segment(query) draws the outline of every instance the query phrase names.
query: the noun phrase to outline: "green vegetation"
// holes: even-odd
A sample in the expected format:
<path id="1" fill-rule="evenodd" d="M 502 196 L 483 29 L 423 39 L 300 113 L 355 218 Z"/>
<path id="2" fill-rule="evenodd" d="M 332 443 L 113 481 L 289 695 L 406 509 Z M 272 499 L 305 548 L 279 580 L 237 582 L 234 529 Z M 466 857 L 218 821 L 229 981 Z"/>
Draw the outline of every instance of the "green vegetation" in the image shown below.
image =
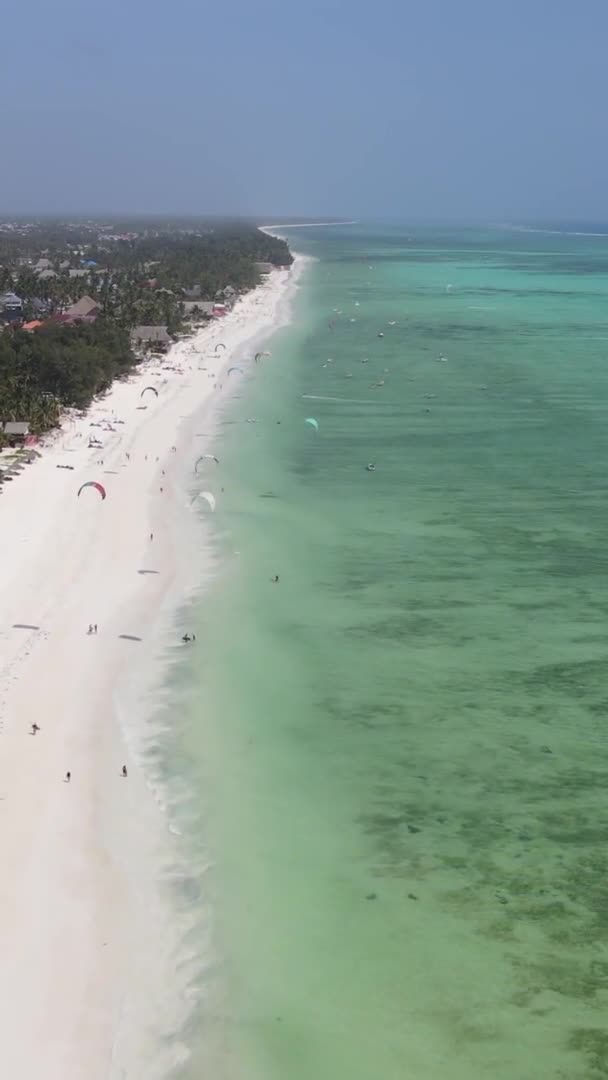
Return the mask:
<path id="1" fill-rule="evenodd" d="M 57 424 L 61 409 L 68 406 L 84 408 L 94 395 L 109 387 L 114 378 L 127 372 L 133 366 L 133 357 L 130 351 L 128 333 L 108 320 L 100 319 L 95 323 L 75 325 L 51 324 L 34 334 L 21 330 L 0 334 L 0 415 L 5 420 L 28 420 L 34 432 L 41 432 Z"/>
<path id="2" fill-rule="evenodd" d="M 187 328 L 184 301 L 224 301 L 228 306 L 260 281 L 256 262 L 287 265 L 293 262 L 286 243 L 262 233 L 253 223 L 200 221 L 95 223 L 91 222 L 0 222 L 0 293 L 15 292 L 23 305 L 16 315 L 0 307 L 0 420 L 26 420 L 37 433 L 57 424 L 61 409 L 69 406 L 81 408 L 137 362 L 130 348 L 129 331 L 139 325 L 161 325 L 174 337 Z M 98 304 L 99 314 L 95 322 L 58 322 L 53 320 L 85 295 Z M 22 322 L 39 319 L 44 325 L 32 332 L 20 329 Z"/>

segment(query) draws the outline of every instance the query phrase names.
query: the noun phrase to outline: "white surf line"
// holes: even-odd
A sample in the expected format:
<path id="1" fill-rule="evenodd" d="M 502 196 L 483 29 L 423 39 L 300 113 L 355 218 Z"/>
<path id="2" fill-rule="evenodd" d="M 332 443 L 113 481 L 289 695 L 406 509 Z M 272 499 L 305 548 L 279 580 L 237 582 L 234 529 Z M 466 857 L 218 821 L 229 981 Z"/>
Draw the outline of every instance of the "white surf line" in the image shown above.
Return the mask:
<path id="1" fill-rule="evenodd" d="M 280 224 L 262 225 L 258 227 L 261 231 L 265 231 L 273 229 L 301 228 L 314 227 L 330 227 L 360 224 L 357 220 L 348 220 L 350 221 L 316 222 L 293 223 L 287 224 Z"/>

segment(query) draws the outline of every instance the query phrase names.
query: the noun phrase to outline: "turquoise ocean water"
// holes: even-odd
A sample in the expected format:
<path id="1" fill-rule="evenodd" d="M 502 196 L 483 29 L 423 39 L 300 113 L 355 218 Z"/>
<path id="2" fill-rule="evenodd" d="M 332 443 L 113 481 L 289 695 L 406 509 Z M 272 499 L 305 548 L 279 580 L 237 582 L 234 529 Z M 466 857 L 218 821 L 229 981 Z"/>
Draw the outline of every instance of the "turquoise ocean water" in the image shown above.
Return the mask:
<path id="1" fill-rule="evenodd" d="M 202 919 L 191 935 L 194 953 L 212 925 L 213 959 L 198 975 L 200 998 L 186 1035 L 193 1054 L 179 1076 L 220 1080 L 569 1080 L 608 1076 L 608 574 L 608 236 L 495 229 L 355 226 L 285 232 L 296 250 L 315 256 L 296 299 L 293 322 L 268 343 L 273 355 L 236 383 L 220 424 L 216 448 L 221 464 L 204 485 L 224 488 L 213 523 L 218 575 L 187 616 L 198 632 L 192 668 L 178 673 L 188 706 L 177 710 L 168 767 L 196 793 L 180 813 L 194 859 L 214 866 L 184 898 Z"/>

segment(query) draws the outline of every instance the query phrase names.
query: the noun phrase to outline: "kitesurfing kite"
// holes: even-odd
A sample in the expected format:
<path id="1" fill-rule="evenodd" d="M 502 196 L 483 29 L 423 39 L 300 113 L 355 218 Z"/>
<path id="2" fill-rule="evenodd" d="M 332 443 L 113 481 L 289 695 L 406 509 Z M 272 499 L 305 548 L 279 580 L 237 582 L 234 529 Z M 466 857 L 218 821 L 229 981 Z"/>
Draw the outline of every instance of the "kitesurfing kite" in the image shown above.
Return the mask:
<path id="1" fill-rule="evenodd" d="M 158 392 L 156 388 L 152 386 L 146 386 L 142 391 L 140 397 L 143 397 L 144 395 L 147 391 L 152 391 L 158 398 Z"/>
<path id="2" fill-rule="evenodd" d="M 317 420 L 313 417 L 309 417 L 305 419 L 305 423 L 311 425 L 317 432 L 319 429 L 319 424 Z"/>
<path id="3" fill-rule="evenodd" d="M 213 460 L 217 464 L 219 464 L 219 459 L 215 456 L 211 454 L 204 454 L 198 458 L 195 464 L 195 473 L 198 468 L 198 464 L 206 459 Z"/>
<path id="4" fill-rule="evenodd" d="M 273 356 L 272 355 L 272 353 L 268 351 L 263 351 L 265 352 L 259 352 L 255 354 L 255 358 L 254 358 L 256 363 L 258 362 L 260 358 Z"/>
<path id="5" fill-rule="evenodd" d="M 94 481 L 90 481 L 84 483 L 80 488 L 78 492 L 78 497 L 80 496 L 83 490 L 89 487 L 95 488 L 100 494 L 104 501 L 106 497 L 106 492 L 104 486 L 98 482 Z"/>
<path id="6" fill-rule="evenodd" d="M 221 348 L 226 349 L 226 345 L 224 343 L 220 342 L 221 343 L 217 343 L 215 347 L 215 351 L 217 354 L 218 349 Z"/>
<path id="7" fill-rule="evenodd" d="M 204 499 L 208 504 L 212 512 L 216 510 L 216 501 L 215 497 L 212 493 L 207 491 L 202 491 L 204 492 L 199 493 L 199 498 Z"/>
<path id="8" fill-rule="evenodd" d="M 229 375 L 233 372 L 238 372 L 242 374 L 244 374 L 243 370 L 241 367 L 237 366 L 233 366 L 228 369 L 227 375 L 228 374 Z"/>

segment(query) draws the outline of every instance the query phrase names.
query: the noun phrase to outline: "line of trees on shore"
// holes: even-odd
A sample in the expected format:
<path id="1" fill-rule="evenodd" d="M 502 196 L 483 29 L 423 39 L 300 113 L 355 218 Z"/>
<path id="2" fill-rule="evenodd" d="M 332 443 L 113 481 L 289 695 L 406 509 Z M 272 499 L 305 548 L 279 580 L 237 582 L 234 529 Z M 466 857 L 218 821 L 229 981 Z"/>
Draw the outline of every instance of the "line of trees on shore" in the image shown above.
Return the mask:
<path id="1" fill-rule="evenodd" d="M 184 329 L 182 303 L 187 289 L 202 300 L 213 300 L 229 285 L 238 293 L 252 289 L 261 279 L 255 262 L 288 265 L 293 261 L 286 243 L 260 231 L 252 223 L 184 223 L 163 225 L 123 222 L 110 237 L 91 223 L 42 223 L 25 227 L 23 232 L 0 232 L 0 292 L 12 290 L 23 300 L 24 319 L 39 318 L 34 301 L 46 301 L 50 317 L 87 294 L 97 301 L 101 314 L 94 323 L 61 324 L 47 321 L 32 334 L 12 325 L 0 330 L 0 420 L 28 420 L 32 431 L 40 433 L 57 424 L 63 407 L 82 408 L 137 362 L 130 348 L 129 331 L 136 325 L 164 325 L 173 336 Z M 38 276 L 32 262 L 42 255 L 50 262 L 57 276 Z M 83 276 L 69 276 L 67 261 L 74 269 L 85 263 L 89 271 Z"/>
<path id="2" fill-rule="evenodd" d="M 60 323 L 50 324 L 33 334 L 22 330 L 0 334 L 0 417 L 4 420 L 28 421 L 33 433 L 42 433 L 58 423 L 62 409 L 68 407 L 85 408 L 94 396 L 107 389 L 115 378 L 128 374 L 135 362 L 130 346 L 128 333 L 108 320 L 101 318 L 94 323 L 70 326 Z"/>
<path id="3" fill-rule="evenodd" d="M 72 231 L 65 227 L 63 248 L 59 246 L 58 227 L 52 231 L 53 249 L 38 247 L 36 254 L 44 251 L 56 277 L 39 277 L 32 264 L 24 264 L 23 258 L 35 259 L 31 249 L 34 233 L 27 232 L 21 248 L 14 234 L 0 234 L 0 292 L 13 289 L 27 304 L 38 298 L 50 301 L 53 308 L 65 306 L 86 294 L 98 300 L 108 315 L 119 318 L 123 325 L 132 326 L 152 316 L 154 311 L 179 323 L 182 290 L 198 288 L 201 300 L 213 300 L 219 291 L 230 285 L 238 292 L 248 291 L 258 283 L 260 276 L 255 263 L 265 262 L 275 265 L 290 265 L 293 260 L 286 243 L 249 225 L 229 225 L 199 233 L 186 230 L 159 232 L 145 229 L 131 239 L 105 240 L 102 233 L 82 247 L 80 232 L 76 244 Z M 83 251 L 88 265 L 81 277 L 70 276 L 69 270 L 81 270 Z M 49 239 L 48 229 L 43 229 L 41 238 Z M 71 265 L 62 269 L 62 264 L 69 261 Z"/>

